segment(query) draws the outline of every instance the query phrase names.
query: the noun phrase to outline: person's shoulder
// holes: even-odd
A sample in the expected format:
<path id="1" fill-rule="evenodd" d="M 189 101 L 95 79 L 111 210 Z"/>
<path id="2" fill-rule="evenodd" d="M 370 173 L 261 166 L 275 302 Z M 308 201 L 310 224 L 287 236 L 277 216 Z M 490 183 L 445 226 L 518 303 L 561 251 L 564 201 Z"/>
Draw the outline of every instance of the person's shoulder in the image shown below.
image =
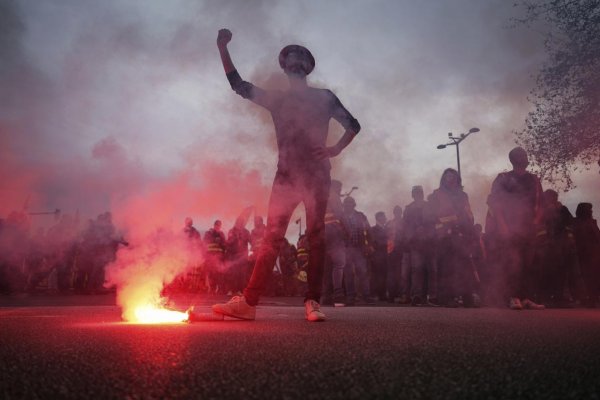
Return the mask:
<path id="1" fill-rule="evenodd" d="M 499 173 L 498 173 L 492 184 L 494 188 L 495 187 L 499 186 L 503 186 L 512 179 L 513 180 L 515 179 L 514 175 L 515 175 L 513 171 L 504 171 Z"/>
<path id="2" fill-rule="evenodd" d="M 526 174 L 529 179 L 535 181 L 540 181 L 540 178 L 535 174 L 531 172 L 527 171 L 526 170 Z"/>
<path id="3" fill-rule="evenodd" d="M 428 201 L 434 200 L 438 198 L 441 192 L 441 191 L 439 188 L 435 188 L 432 193 L 428 196 Z"/>
<path id="4" fill-rule="evenodd" d="M 325 99 L 333 101 L 337 99 L 337 96 L 330 89 L 313 87 L 312 86 L 308 88 L 313 96 L 318 96 Z"/>
<path id="5" fill-rule="evenodd" d="M 499 173 L 498 173 L 496 177 L 496 180 L 504 180 L 509 178 L 514 175 L 514 172 L 512 171 L 504 171 Z"/>
<path id="6" fill-rule="evenodd" d="M 416 206 L 417 208 L 416 202 L 414 201 L 405 206 L 405 214 L 408 211 L 412 211 Z"/>

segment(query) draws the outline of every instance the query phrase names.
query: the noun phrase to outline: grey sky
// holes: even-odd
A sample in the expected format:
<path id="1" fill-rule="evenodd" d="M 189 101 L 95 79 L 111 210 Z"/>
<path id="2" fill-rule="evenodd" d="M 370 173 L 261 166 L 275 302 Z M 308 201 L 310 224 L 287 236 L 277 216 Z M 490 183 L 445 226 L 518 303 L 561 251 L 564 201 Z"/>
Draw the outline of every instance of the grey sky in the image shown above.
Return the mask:
<path id="1" fill-rule="evenodd" d="M 345 187 L 360 186 L 355 198 L 372 223 L 374 212 L 381 209 L 390 215 L 394 204 L 408 205 L 411 185 L 422 184 L 427 194 L 436 188 L 443 168 L 456 166 L 454 149 L 437 150 L 435 146 L 446 141 L 447 132 L 461 133 L 476 125 L 482 130 L 461 144 L 463 179 L 478 221 L 483 222 L 487 192 L 496 173 L 509 168 L 507 153 L 515 145 L 511 131 L 521 128 L 529 107 L 526 97 L 533 84 L 533 75 L 543 58 L 542 35 L 535 30 L 507 28 L 519 9 L 506 0 L 396 1 L 152 1 L 0 0 L 5 11 L 0 52 L 4 55 L 0 85 L 11 96 L 0 103 L 0 128 L 6 199 L 0 213 L 20 207 L 25 196 L 32 196 L 31 207 L 77 209 L 92 215 L 127 203 L 132 196 L 186 181 L 180 188 L 187 200 L 172 211 L 197 217 L 203 230 L 215 216 L 228 216 L 245 201 L 267 199 L 255 192 L 268 190 L 276 159 L 273 130 L 268 114 L 231 92 L 223 73 L 215 43 L 217 29 L 228 26 L 234 34 L 230 49 L 241 76 L 267 88 L 285 83 L 276 61 L 279 50 L 289 42 L 306 45 L 316 57 L 316 68 L 309 78 L 313 85 L 332 89 L 364 127 L 359 136 L 334 164 L 333 175 L 343 180 Z M 561 197 L 573 212 L 578 201 L 590 201 L 600 208 L 597 169 L 576 177 L 579 188 Z M 240 181 L 221 190 L 237 199 L 222 209 L 203 192 L 217 190 L 213 173 Z M 332 123 L 331 140 L 338 138 L 342 130 Z M 240 173 L 227 177 L 220 163 Z M 252 182 L 253 188 L 239 189 L 245 181 Z M 265 204 L 257 204 L 260 213 L 265 211 Z"/>

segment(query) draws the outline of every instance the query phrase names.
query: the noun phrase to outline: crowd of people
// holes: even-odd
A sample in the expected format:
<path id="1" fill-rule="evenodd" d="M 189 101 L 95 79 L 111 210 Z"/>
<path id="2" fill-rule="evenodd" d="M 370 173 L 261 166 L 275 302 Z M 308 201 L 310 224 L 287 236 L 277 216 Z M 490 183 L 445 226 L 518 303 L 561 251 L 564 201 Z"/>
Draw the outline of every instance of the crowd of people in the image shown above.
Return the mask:
<path id="1" fill-rule="evenodd" d="M 526 170 L 528 163 L 525 151 L 517 147 L 508 155 L 514 170 L 498 174 L 492 185 L 484 234 L 482 225 L 474 223 L 468 196 L 464 191 L 457 171 L 450 168 L 443 171 L 438 188 L 426 197 L 422 185 L 412 187 L 412 202 L 404 207 L 394 206 L 392 219 L 388 220 L 385 211 L 376 212 L 372 227 L 365 213 L 358 211 L 355 199 L 349 195 L 342 195 L 342 182 L 332 180 L 325 221 L 326 257 L 321 304 L 325 305 L 348 306 L 381 302 L 420 306 L 470 307 L 507 305 L 512 309 L 553 307 L 594 306 L 598 304 L 600 293 L 600 233 L 589 203 L 579 203 L 574 216 L 559 200 L 557 192 L 550 189 L 544 191 L 537 177 Z M 6 219 L 0 220 L 0 292 L 7 293 L 46 290 L 55 292 L 103 293 L 105 266 L 115 259 L 117 248 L 129 245 L 116 230 L 109 212 L 101 214 L 82 228 L 78 217 L 64 215 L 47 231 L 39 229 L 31 235 L 29 218 L 26 212 L 12 212 Z M 255 215 L 253 230 L 247 230 L 247 216 L 238 218 L 226 234 L 219 219 L 203 235 L 194 227 L 192 218 L 187 217 L 182 230 L 203 260 L 190 268 L 164 289 L 166 293 L 181 291 L 211 294 L 240 295 L 248 282 L 259 250 L 264 240 L 266 228 L 262 217 Z M 283 240 L 266 295 L 291 296 L 302 295 L 306 289 L 308 260 L 311 249 L 306 236 L 301 234 L 296 244 Z"/>
<path id="2" fill-rule="evenodd" d="M 128 244 L 118 234 L 112 221 L 111 212 L 102 213 L 82 226 L 78 216 L 63 214 L 54 225 L 47 230 L 40 228 L 31 233 L 31 220 L 27 211 L 12 211 L 6 219 L 0 219 L 0 293 L 12 293 L 33 292 L 43 289 L 51 292 L 91 294 L 103 293 L 107 291 L 104 287 L 105 266 L 115 259 L 117 247 Z"/>
<path id="3" fill-rule="evenodd" d="M 439 187 L 426 197 L 421 185 L 412 187 L 413 201 L 404 208 L 396 206 L 389 222 L 383 210 L 375 213 L 375 226 L 369 226 L 367 217 L 356 209 L 356 202 L 350 195 L 341 200 L 341 183 L 333 180 L 325 223 L 327 254 L 322 303 L 343 306 L 381 301 L 419 306 L 478 307 L 482 305 L 507 306 L 513 309 L 543 309 L 547 307 L 597 306 L 600 294 L 600 234 L 590 203 L 579 203 L 574 216 L 558 199 L 558 193 L 551 189 L 543 191 L 539 178 L 527 171 L 528 161 L 526 152 L 517 146 L 508 155 L 514 169 L 499 174 L 494 181 L 487 201 L 488 207 L 484 233 L 481 224 L 475 224 L 468 196 L 463 190 L 460 174 L 449 167 L 441 176 Z"/>

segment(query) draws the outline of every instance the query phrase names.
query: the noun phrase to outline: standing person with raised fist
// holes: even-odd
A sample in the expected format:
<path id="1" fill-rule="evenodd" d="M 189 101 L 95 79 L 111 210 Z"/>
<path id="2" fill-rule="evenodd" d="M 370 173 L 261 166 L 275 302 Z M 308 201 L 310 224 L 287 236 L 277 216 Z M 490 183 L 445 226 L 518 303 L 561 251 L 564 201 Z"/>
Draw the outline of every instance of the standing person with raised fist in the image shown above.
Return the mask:
<path id="1" fill-rule="evenodd" d="M 265 90 L 243 80 L 233 64 L 227 46 L 233 36 L 228 29 L 221 29 L 218 34 L 217 43 L 225 72 L 233 90 L 243 97 L 267 109 L 271 114 L 274 124 L 279 156 L 269 204 L 265 240 L 259 252 L 251 278 L 242 296 L 236 296 L 226 303 L 213 305 L 213 312 L 236 318 L 250 320 L 255 319 L 256 306 L 264 289 L 282 243 L 293 211 L 302 201 L 305 205 L 307 225 L 306 231 L 311 249 L 308 266 L 308 288 L 305 298 L 305 318 L 310 321 L 324 321 L 325 316 L 320 309 L 319 301 L 321 294 L 325 250 L 324 233 L 324 220 L 331 181 L 330 174 L 331 165 L 329 159 L 338 155 L 354 138 L 361 128 L 358 122 L 344 107 L 334 93 L 329 90 L 310 87 L 306 79 L 315 66 L 315 59 L 309 50 L 299 45 L 289 45 L 283 48 L 279 55 L 279 63 L 289 81 L 289 88 L 285 90 Z M 330 118 L 339 122 L 345 129 L 345 133 L 335 145 L 326 147 Z"/>

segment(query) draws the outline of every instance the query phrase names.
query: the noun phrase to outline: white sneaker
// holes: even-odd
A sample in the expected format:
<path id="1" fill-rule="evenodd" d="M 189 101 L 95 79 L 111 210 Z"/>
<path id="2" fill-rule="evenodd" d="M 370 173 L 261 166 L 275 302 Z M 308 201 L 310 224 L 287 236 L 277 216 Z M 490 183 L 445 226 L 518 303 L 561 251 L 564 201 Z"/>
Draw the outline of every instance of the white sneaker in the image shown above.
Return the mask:
<path id="1" fill-rule="evenodd" d="M 230 300 L 226 303 L 222 303 L 213 305 L 212 309 L 215 313 L 234 318 L 246 320 L 254 320 L 256 312 L 256 306 L 252 306 L 247 303 L 244 296 L 235 296 Z"/>
<path id="2" fill-rule="evenodd" d="M 307 320 L 312 322 L 316 322 L 325 321 L 325 315 L 320 309 L 320 304 L 313 300 L 307 300 L 305 303 L 305 315 Z"/>
<path id="3" fill-rule="evenodd" d="M 538 304 L 529 299 L 524 299 L 522 302 L 522 304 L 525 309 L 538 310 L 544 310 L 545 308 L 545 306 L 541 304 Z"/>
<path id="4" fill-rule="evenodd" d="M 221 321 L 225 318 L 223 314 L 218 314 L 214 312 L 210 313 L 203 313 L 195 310 L 195 306 L 191 306 L 186 312 L 188 316 L 187 322 L 191 323 L 193 322 L 216 321 Z"/>
<path id="5" fill-rule="evenodd" d="M 511 297 L 509 303 L 509 308 L 513 310 L 522 310 L 523 308 L 523 306 L 519 298 L 515 297 Z"/>

